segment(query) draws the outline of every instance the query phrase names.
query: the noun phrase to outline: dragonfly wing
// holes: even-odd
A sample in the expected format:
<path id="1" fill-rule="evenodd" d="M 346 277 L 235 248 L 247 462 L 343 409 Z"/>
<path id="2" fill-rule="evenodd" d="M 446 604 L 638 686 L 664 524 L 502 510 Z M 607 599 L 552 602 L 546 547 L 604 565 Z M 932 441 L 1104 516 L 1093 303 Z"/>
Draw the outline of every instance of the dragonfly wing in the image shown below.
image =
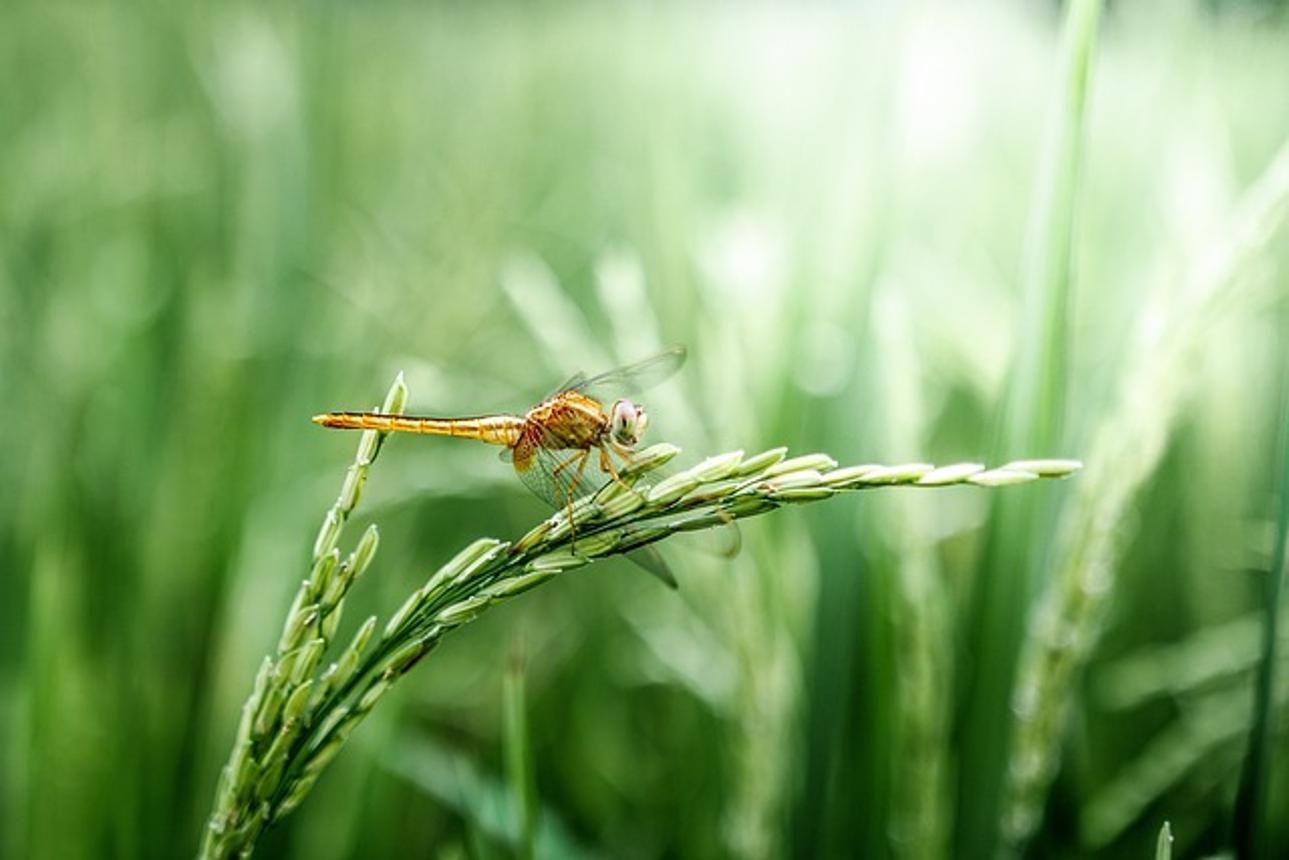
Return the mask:
<path id="1" fill-rule="evenodd" d="M 698 531 L 678 533 L 674 538 L 679 542 L 706 555 L 732 559 L 740 554 L 742 547 L 742 533 L 736 521 L 727 515 L 721 515 L 725 523 Z M 646 491 L 649 487 L 677 474 L 670 466 L 664 465 L 653 469 L 634 485 L 638 491 Z M 625 465 L 629 465 L 629 459 Z"/>
<path id="2" fill-rule="evenodd" d="M 578 372 L 571 376 L 552 391 L 547 394 L 543 400 L 548 400 L 553 398 L 559 394 L 569 391 L 578 391 L 587 382 L 588 378 L 587 374 L 583 372 Z"/>
<path id="3" fill-rule="evenodd" d="M 678 589 L 678 582 L 670 567 L 655 547 L 647 546 L 626 553 L 626 558 L 659 580 L 673 590 Z"/>
<path id="4" fill-rule="evenodd" d="M 577 449 L 556 449 L 537 444 L 528 451 L 503 451 L 502 459 L 512 463 L 519 478 L 533 493 L 554 508 L 563 508 L 596 491 L 608 479 L 599 472 L 597 451 Z"/>
<path id="5" fill-rule="evenodd" d="M 690 533 L 684 536 L 691 538 L 694 546 L 702 552 L 728 560 L 735 559 L 742 551 L 742 533 L 735 521 L 731 518 L 722 525 L 699 532 Z"/>
<path id="6" fill-rule="evenodd" d="M 561 508 L 597 490 L 610 478 L 600 473 L 595 452 L 590 450 L 560 450 L 537 446 L 530 454 L 522 452 L 518 458 L 508 449 L 502 453 L 502 459 L 514 464 L 521 481 L 537 496 L 553 507 Z M 654 547 L 646 546 L 627 553 L 626 558 L 671 588 L 677 588 L 677 581 L 669 566 Z"/>
<path id="7" fill-rule="evenodd" d="M 662 382 L 671 376 L 683 365 L 687 354 L 684 346 L 674 346 L 649 358 L 590 377 L 580 374 L 575 375 L 557 392 L 574 391 L 593 395 L 597 392 L 607 395 L 610 400 L 624 394 L 637 394 Z"/>

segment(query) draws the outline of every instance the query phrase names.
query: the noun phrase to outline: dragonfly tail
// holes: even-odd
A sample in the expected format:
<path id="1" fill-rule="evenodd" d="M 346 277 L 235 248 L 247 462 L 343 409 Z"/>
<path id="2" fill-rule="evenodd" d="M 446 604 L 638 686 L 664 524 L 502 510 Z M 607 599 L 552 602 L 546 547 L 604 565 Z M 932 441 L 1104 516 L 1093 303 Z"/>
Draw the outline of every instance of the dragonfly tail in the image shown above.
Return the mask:
<path id="1" fill-rule="evenodd" d="M 447 419 L 427 417 L 389 415 L 371 412 L 333 412 L 314 416 L 313 422 L 328 428 L 371 430 L 383 432 L 401 432 L 475 439 L 494 444 L 512 446 L 518 441 L 523 429 L 523 419 L 516 416 L 499 415 L 477 418 Z"/>

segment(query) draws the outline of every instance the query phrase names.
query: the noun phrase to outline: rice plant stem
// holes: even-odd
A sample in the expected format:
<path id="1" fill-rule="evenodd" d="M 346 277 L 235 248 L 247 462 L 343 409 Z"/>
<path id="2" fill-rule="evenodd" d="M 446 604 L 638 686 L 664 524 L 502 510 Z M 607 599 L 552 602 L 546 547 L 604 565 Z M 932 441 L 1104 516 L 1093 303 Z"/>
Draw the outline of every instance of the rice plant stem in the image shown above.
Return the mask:
<path id="1" fill-rule="evenodd" d="M 663 540 L 689 521 L 686 514 L 719 512 L 710 525 L 767 512 L 792 502 L 822 499 L 841 492 L 888 486 L 942 486 L 939 476 L 950 471 L 916 463 L 908 467 L 864 467 L 848 477 L 847 470 L 837 469 L 809 474 L 789 473 L 776 485 L 775 476 L 765 479 L 772 466 L 737 483 L 733 492 L 713 502 L 690 490 L 691 498 L 641 510 L 615 519 L 594 522 L 594 507 L 581 508 L 590 522 L 584 522 L 577 528 L 577 545 L 593 545 L 597 537 L 631 528 L 641 536 L 627 545 L 630 550 Z M 497 555 L 465 582 L 450 584 L 429 596 L 407 620 L 400 634 L 383 642 L 364 660 L 359 669 L 316 710 L 319 718 L 300 735 L 292 750 L 292 763 L 271 803 L 275 808 L 284 801 L 300 773 L 314 756 L 336 741 L 342 724 L 323 717 L 362 695 L 387 669 L 387 662 L 408 640 L 427 635 L 434 637 L 417 661 L 437 643 L 443 634 L 432 631 L 433 619 L 445 610 L 486 593 L 489 588 L 521 573 L 534 563 L 572 548 L 571 534 L 552 540 L 540 540 L 525 549 L 513 544 Z M 1000 482 L 1067 476 L 1080 466 L 1074 461 L 1036 461 L 1026 464 L 1039 471 L 1029 472 L 1013 469 L 953 468 L 957 476 L 952 483 L 990 486 Z M 570 561 L 577 567 L 595 558 L 625 551 L 615 546 L 605 553 L 584 557 L 570 554 Z M 834 487 L 825 483 L 831 474 L 844 478 Z M 562 512 L 547 522 L 557 524 L 566 517 Z M 415 661 L 399 668 L 399 676 L 409 670 Z"/>
<path id="2" fill-rule="evenodd" d="M 1045 796 L 1058 767 L 1066 712 L 1074 698 L 1073 687 L 1096 642 L 1101 621 L 1115 591 L 1117 562 L 1127 536 L 1121 528 L 1137 492 L 1162 459 L 1172 423 L 1193 391 L 1195 375 L 1187 372 L 1204 346 L 1215 321 L 1258 298 L 1267 280 L 1249 276 L 1260 253 L 1289 221 L 1289 144 L 1287 140 L 1236 207 L 1229 226 L 1210 247 L 1201 248 L 1180 287 L 1169 283 L 1168 300 L 1179 294 L 1182 302 L 1157 329 L 1167 335 L 1154 336 L 1157 319 L 1145 312 L 1138 336 L 1146 347 L 1126 369 L 1113 411 L 1099 423 L 1088 446 L 1091 467 L 1070 500 L 1056 545 L 1051 579 L 1031 614 L 1012 701 L 1016 722 L 1009 759 L 1008 792 L 1003 817 L 1008 844 L 1018 852 L 1039 825 Z"/>
<path id="3" fill-rule="evenodd" d="M 1279 511 L 1273 560 L 1265 582 L 1265 615 L 1261 661 L 1258 667 L 1252 725 L 1236 802 L 1233 841 L 1237 856 L 1245 860 L 1262 856 L 1266 849 L 1264 827 L 1271 713 L 1275 699 L 1274 676 L 1278 664 L 1279 622 L 1281 597 L 1289 561 L 1287 546 L 1289 542 L 1289 348 L 1283 348 L 1282 396 L 1277 455 L 1281 466 L 1277 496 Z"/>
<path id="4" fill-rule="evenodd" d="M 348 473 L 338 506 L 328 513 L 315 550 L 315 575 L 303 585 L 288 615 L 277 657 L 267 659 L 244 711 L 243 723 L 222 780 L 202 850 L 202 857 L 248 856 L 262 830 L 296 808 L 354 729 L 387 690 L 433 649 L 448 632 L 473 620 L 490 606 L 595 560 L 657 543 L 678 532 L 716 527 L 795 503 L 821 500 L 845 492 L 894 486 L 942 487 L 956 484 L 995 487 L 1073 474 L 1082 464 L 1069 460 L 1026 460 L 990 470 L 978 464 L 960 464 L 938 469 L 928 464 L 839 467 L 833 459 L 819 453 L 784 460 L 784 448 L 745 459 L 740 451 L 711 457 L 682 472 L 655 481 L 656 469 L 680 451 L 662 443 L 639 453 L 618 481 L 544 522 L 513 543 L 480 538 L 440 568 L 395 612 L 374 648 L 365 648 L 376 622 L 370 618 L 335 664 L 315 674 L 316 661 L 334 632 L 328 613 L 337 613 L 348 587 L 375 552 L 372 528 L 348 560 L 340 563 L 334 547 L 381 440 L 365 436 L 355 462 L 363 466 Z M 301 646 L 296 641 L 317 629 L 320 638 Z"/>
<path id="5" fill-rule="evenodd" d="M 1067 5 L 1062 31 L 1060 72 L 1054 86 L 1025 242 L 1022 276 L 1024 306 L 1006 399 L 997 456 L 1014 456 L 1018 451 L 1047 449 L 1060 443 L 1065 415 L 1070 305 L 1074 282 L 1072 265 L 1087 101 L 1103 0 L 1075 0 Z M 1012 722 L 1008 707 L 1024 635 L 1024 622 L 1055 515 L 1054 500 L 1031 496 L 995 498 L 972 599 L 972 621 L 967 627 L 966 649 L 975 658 L 958 677 L 962 690 L 957 732 L 974 740 L 964 748 L 958 775 L 955 843 L 966 856 L 993 856 L 997 851 Z"/>

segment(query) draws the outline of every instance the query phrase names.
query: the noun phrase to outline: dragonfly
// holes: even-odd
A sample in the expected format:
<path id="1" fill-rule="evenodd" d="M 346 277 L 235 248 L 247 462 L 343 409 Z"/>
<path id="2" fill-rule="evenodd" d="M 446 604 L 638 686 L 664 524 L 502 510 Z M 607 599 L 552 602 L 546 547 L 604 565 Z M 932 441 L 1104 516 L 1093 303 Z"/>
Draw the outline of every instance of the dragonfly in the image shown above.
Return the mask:
<path id="1" fill-rule="evenodd" d="M 577 500 L 598 490 L 609 481 L 621 481 L 618 461 L 629 462 L 650 422 L 645 406 L 622 395 L 639 393 L 667 379 L 681 367 L 687 354 L 684 347 L 674 346 L 646 359 L 593 376 L 577 373 L 546 398 L 522 414 L 495 414 L 464 417 L 441 417 L 390 415 L 373 412 L 331 412 L 315 416 L 312 420 L 323 427 L 410 433 L 470 439 L 504 447 L 501 456 L 511 464 L 519 478 L 535 495 L 554 507 L 571 509 Z M 672 586 L 676 582 L 660 557 L 650 552 L 631 554 L 634 560 Z"/>

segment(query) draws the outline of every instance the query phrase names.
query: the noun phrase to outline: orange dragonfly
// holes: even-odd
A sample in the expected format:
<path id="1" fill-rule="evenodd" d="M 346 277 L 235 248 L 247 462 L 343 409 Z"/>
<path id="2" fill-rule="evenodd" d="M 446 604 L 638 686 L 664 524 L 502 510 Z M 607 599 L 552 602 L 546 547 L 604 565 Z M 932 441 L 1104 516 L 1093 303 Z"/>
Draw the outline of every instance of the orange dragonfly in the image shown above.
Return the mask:
<path id="1" fill-rule="evenodd" d="M 678 345 L 636 363 L 588 378 L 579 373 L 523 415 L 503 414 L 456 418 L 387 415 L 371 412 L 333 412 L 316 416 L 311 420 L 325 427 L 425 434 L 473 439 L 505 447 L 502 457 L 512 463 L 517 474 L 529 489 L 553 506 L 571 508 L 576 500 L 597 490 L 608 480 L 620 480 L 614 458 L 629 460 L 649 422 L 644 406 L 620 396 L 606 409 L 604 393 L 617 394 L 640 391 L 671 377 L 683 363 L 687 352 Z M 598 475 L 587 475 L 587 466 L 595 452 Z"/>

